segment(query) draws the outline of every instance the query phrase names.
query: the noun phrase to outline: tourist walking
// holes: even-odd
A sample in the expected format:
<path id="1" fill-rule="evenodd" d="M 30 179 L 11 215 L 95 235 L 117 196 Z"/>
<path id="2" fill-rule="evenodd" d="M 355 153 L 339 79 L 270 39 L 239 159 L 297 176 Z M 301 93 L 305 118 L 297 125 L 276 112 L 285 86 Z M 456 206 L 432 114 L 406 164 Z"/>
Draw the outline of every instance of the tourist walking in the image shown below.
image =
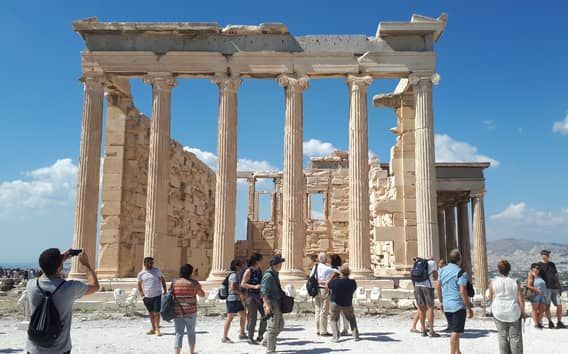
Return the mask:
<path id="1" fill-rule="evenodd" d="M 352 302 L 353 296 L 357 288 L 357 284 L 355 280 L 349 279 L 350 269 L 347 262 L 340 267 L 340 276 L 331 280 L 328 286 L 331 292 L 331 325 L 333 337 L 332 342 L 338 342 L 340 337 L 338 322 L 341 315 L 345 316 L 350 325 L 355 340 L 359 341 L 359 333 L 357 325 Z"/>
<path id="2" fill-rule="evenodd" d="M 43 304 L 44 298 L 44 294 L 51 293 L 53 304 L 58 312 L 62 327 L 61 332 L 51 345 L 47 347 L 41 345 L 28 338 L 27 345 L 27 352 L 31 354 L 47 353 L 70 354 L 72 347 L 70 333 L 72 317 L 72 307 L 75 301 L 84 295 L 88 295 L 96 292 L 100 289 L 97 277 L 89 261 L 87 254 L 84 252 L 79 253 L 79 261 L 85 269 L 87 274 L 87 283 L 74 280 L 64 280 L 61 273 L 63 268 L 63 263 L 71 257 L 69 249 L 61 255 L 59 248 L 51 248 L 42 252 L 39 258 L 39 266 L 44 274 L 38 278 L 34 279 L 28 281 L 26 290 L 30 308 L 32 315 Z"/>
<path id="3" fill-rule="evenodd" d="M 263 304 L 265 313 L 268 318 L 267 334 L 265 340 L 266 348 L 266 353 L 275 353 L 276 343 L 276 339 L 284 327 L 284 322 L 281 310 L 281 304 L 282 292 L 279 277 L 279 272 L 285 259 L 278 255 L 274 255 L 269 262 L 270 268 L 264 273 L 261 284 L 261 295 L 263 299 Z"/>
<path id="4" fill-rule="evenodd" d="M 546 314 L 550 329 L 555 327 L 551 317 L 550 306 L 552 302 L 556 308 L 557 321 L 556 328 L 566 328 L 562 321 L 563 309 L 561 301 L 561 295 L 562 291 L 558 272 L 554 263 L 550 261 L 550 255 L 551 251 L 547 250 L 541 250 L 542 261 L 540 263 L 541 275 L 546 284 L 547 290 L 547 295 Z"/>
<path id="5" fill-rule="evenodd" d="M 226 300 L 227 317 L 224 325 L 224 329 L 222 341 L 224 343 L 233 343 L 231 339 L 227 336 L 233 319 L 238 313 L 239 317 L 239 338 L 240 340 L 249 338 L 246 335 L 244 330 L 246 321 L 246 317 L 244 307 L 241 298 L 240 283 L 239 274 L 243 267 L 243 262 L 239 259 L 235 259 L 231 261 L 230 268 L 231 272 L 228 277 L 228 296 Z"/>
<path id="6" fill-rule="evenodd" d="M 260 290 L 263 274 L 261 268 L 262 255 L 258 253 L 253 253 L 250 258 L 248 263 L 248 267 L 244 273 L 241 283 L 241 289 L 244 289 L 246 293 L 247 325 L 248 343 L 254 345 L 263 340 L 264 333 L 266 332 L 267 321 L 265 315 L 262 299 L 260 295 Z M 260 312 L 261 317 L 257 339 L 255 341 L 254 336 L 258 315 Z"/>
<path id="7" fill-rule="evenodd" d="M 327 287 L 328 282 L 335 273 L 334 269 L 328 266 L 329 258 L 325 252 L 323 252 L 318 255 L 318 263 L 311 269 L 310 276 L 315 274 L 318 281 L 319 287 L 318 292 L 314 299 L 316 330 L 318 336 L 331 336 L 327 329 L 328 320 L 330 303 L 330 295 L 329 290 Z"/>
<path id="8" fill-rule="evenodd" d="M 522 318 L 524 318 L 524 298 L 521 292 L 518 280 L 509 277 L 511 266 L 509 262 L 505 260 L 501 260 L 497 266 L 498 275 L 492 279 L 489 285 L 489 300 L 491 304 L 491 309 L 498 332 L 499 348 L 500 354 L 523 354 L 522 328 Z"/>
<path id="9" fill-rule="evenodd" d="M 531 266 L 531 270 L 529 273 L 527 281 L 527 288 L 533 292 L 533 296 L 531 301 L 532 309 L 532 317 L 535 328 L 540 329 L 544 328 L 542 324 L 542 317 L 546 311 L 547 297 L 547 289 L 546 284 L 544 280 L 541 276 L 541 271 L 539 263 L 532 263 Z"/>
<path id="10" fill-rule="evenodd" d="M 343 264 L 340 256 L 336 254 L 332 254 L 330 257 L 330 263 L 335 272 L 331 277 L 330 281 L 336 277 L 340 275 L 340 269 Z M 347 318 L 342 311 L 340 317 L 337 324 L 339 328 L 340 326 L 341 331 L 340 336 L 346 336 L 350 333 L 348 331 L 349 323 Z"/>
<path id="11" fill-rule="evenodd" d="M 148 311 L 151 324 L 151 329 L 146 332 L 145 334 L 161 336 L 160 327 L 161 296 L 167 292 L 166 283 L 163 274 L 158 268 L 154 267 L 154 259 L 151 257 L 145 257 L 143 261 L 144 269 L 138 273 L 137 278 L 138 290 L 143 299 L 143 303 Z"/>
<path id="12" fill-rule="evenodd" d="M 473 313 L 467 292 L 468 274 L 461 269 L 458 265 L 461 261 L 461 254 L 456 248 L 450 252 L 448 258 L 449 264 L 440 270 L 439 279 L 437 289 L 439 301 L 448 320 L 448 328 L 451 333 L 450 344 L 450 354 L 460 354 L 460 336 L 464 331 L 466 316 L 469 318 L 473 317 Z"/>
<path id="13" fill-rule="evenodd" d="M 417 259 L 415 262 L 415 269 L 421 265 L 424 269 L 425 273 L 427 272 L 425 280 L 415 281 L 414 284 L 414 295 L 416 303 L 417 304 L 422 336 L 440 337 L 440 335 L 434 331 L 434 281 L 438 280 L 437 263 L 432 259 L 427 260 L 421 259 Z M 426 326 L 426 317 L 429 325 L 429 335 Z"/>
<path id="14" fill-rule="evenodd" d="M 184 332 L 187 333 L 188 342 L 191 354 L 195 354 L 196 337 L 195 333 L 197 312 L 197 296 L 204 297 L 205 293 L 202 288 L 201 284 L 196 280 L 192 279 L 193 269 L 193 265 L 187 264 L 181 267 L 179 273 L 179 277 L 173 285 L 172 291 L 174 296 L 175 308 L 175 316 L 174 320 L 175 328 L 175 354 L 180 354 L 182 347 Z"/>

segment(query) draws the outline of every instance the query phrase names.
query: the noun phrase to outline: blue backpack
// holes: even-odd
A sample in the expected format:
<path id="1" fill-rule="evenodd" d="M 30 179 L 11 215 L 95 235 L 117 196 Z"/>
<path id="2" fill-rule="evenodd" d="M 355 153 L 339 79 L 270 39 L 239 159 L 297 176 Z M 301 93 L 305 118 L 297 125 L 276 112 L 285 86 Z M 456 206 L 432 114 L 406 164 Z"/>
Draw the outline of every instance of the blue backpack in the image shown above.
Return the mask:
<path id="1" fill-rule="evenodd" d="M 428 262 L 429 262 L 427 259 L 417 258 L 414 264 L 410 275 L 413 282 L 414 283 L 429 280 Z"/>

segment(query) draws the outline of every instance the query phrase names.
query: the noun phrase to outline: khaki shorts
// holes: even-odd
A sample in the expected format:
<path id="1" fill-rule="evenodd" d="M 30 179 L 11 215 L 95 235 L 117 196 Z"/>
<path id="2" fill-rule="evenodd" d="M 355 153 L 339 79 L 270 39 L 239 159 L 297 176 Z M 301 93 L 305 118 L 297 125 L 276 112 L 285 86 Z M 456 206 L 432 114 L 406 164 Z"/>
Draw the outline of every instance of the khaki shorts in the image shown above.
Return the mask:
<path id="1" fill-rule="evenodd" d="M 423 286 L 415 286 L 414 290 L 414 294 L 416 302 L 418 306 L 418 307 L 422 307 L 426 306 L 430 308 L 434 308 L 434 288 L 427 287 Z"/>

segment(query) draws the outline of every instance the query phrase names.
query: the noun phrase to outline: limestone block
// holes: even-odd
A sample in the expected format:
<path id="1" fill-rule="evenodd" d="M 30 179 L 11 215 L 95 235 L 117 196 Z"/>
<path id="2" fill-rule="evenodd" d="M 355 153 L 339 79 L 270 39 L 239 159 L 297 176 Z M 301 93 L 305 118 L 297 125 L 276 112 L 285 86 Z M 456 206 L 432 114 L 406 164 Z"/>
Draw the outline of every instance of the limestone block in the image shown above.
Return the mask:
<path id="1" fill-rule="evenodd" d="M 399 299 L 397 305 L 398 308 L 402 310 L 413 310 L 414 308 L 414 300 L 410 299 Z"/>
<path id="2" fill-rule="evenodd" d="M 414 288 L 414 286 L 412 280 L 408 279 L 400 279 L 399 282 L 399 286 L 397 286 L 401 289 L 409 290 L 413 290 Z"/>
<path id="3" fill-rule="evenodd" d="M 413 292 L 414 291 L 403 289 L 383 289 L 381 293 L 382 298 L 389 299 L 411 299 L 414 297 Z"/>

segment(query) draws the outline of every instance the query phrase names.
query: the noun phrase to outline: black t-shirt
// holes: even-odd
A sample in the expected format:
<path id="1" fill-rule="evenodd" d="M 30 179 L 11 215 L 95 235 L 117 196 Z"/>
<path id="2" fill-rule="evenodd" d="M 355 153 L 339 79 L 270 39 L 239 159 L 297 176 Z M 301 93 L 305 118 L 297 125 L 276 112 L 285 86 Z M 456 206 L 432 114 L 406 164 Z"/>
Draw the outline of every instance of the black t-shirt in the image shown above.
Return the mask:
<path id="1" fill-rule="evenodd" d="M 354 292 L 356 291 L 357 285 L 355 280 L 346 278 L 340 278 L 336 278 L 330 282 L 329 287 L 331 291 L 331 301 L 340 306 L 352 306 L 352 301 Z"/>
<path id="2" fill-rule="evenodd" d="M 557 269 L 554 263 L 550 262 L 545 263 L 540 261 L 540 270 L 541 268 L 540 274 L 545 282 L 548 289 L 559 289 L 559 286 L 557 274 Z"/>

